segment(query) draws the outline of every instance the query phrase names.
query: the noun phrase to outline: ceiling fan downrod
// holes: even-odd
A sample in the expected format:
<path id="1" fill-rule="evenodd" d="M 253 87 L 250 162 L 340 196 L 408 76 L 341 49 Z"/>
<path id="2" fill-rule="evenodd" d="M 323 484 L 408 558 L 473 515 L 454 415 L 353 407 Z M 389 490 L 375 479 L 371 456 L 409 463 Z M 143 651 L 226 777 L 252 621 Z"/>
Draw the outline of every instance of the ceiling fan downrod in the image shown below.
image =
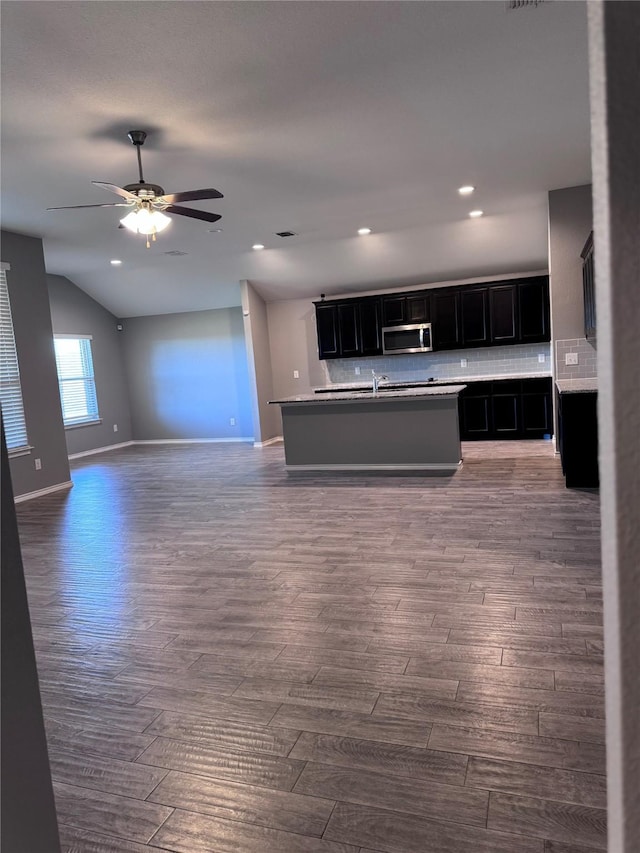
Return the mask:
<path id="1" fill-rule="evenodd" d="M 143 185 L 145 183 L 142 170 L 141 155 L 141 146 L 143 145 L 147 135 L 145 131 L 139 130 L 132 130 L 128 132 L 128 137 L 132 143 L 136 147 L 139 173 L 139 182 Z"/>

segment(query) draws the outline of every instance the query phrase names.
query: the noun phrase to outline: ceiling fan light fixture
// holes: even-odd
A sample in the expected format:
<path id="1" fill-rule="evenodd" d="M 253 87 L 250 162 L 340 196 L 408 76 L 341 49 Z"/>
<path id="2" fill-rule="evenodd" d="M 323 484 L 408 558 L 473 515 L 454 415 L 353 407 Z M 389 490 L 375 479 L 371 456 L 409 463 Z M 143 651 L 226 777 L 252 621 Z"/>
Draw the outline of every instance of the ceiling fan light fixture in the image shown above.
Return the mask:
<path id="1" fill-rule="evenodd" d="M 134 233 L 146 235 L 150 235 L 158 233 L 164 230 L 171 223 L 171 219 L 160 211 L 156 210 L 151 210 L 144 207 L 130 213 L 120 221 L 123 226 Z"/>

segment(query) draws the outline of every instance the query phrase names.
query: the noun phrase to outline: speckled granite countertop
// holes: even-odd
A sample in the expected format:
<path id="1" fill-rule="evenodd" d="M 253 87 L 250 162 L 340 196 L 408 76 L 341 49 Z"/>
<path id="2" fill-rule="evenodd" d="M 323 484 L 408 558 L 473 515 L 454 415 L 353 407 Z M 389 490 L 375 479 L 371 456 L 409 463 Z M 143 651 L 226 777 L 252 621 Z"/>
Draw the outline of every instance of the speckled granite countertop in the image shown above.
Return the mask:
<path id="1" fill-rule="evenodd" d="M 513 379 L 531 379 L 550 378 L 550 371 L 536 373 L 516 374 L 473 375 L 444 379 L 435 378 L 422 380 L 400 381 L 389 380 L 381 382 L 380 390 L 391 385 L 395 388 L 405 388 L 428 387 L 458 383 L 467 383 L 479 381 L 495 381 Z M 371 382 L 360 380 L 360 382 L 352 383 L 338 383 L 328 386 L 313 388 L 314 392 L 320 394 L 357 390 L 365 390 L 371 387 Z"/>
<path id="2" fill-rule="evenodd" d="M 570 393 L 590 393 L 597 392 L 598 388 L 598 381 L 596 376 L 590 378 L 568 379 L 560 380 L 556 380 L 556 386 L 561 394 Z"/>
<path id="3" fill-rule="evenodd" d="M 442 396 L 456 396 L 467 386 L 463 384 L 453 384 L 424 387 L 403 388 L 390 390 L 382 389 L 375 395 L 369 386 L 362 390 L 351 389 L 332 393 L 300 395 L 269 401 L 272 404 L 293 404 L 297 403 L 324 404 L 333 402 L 372 401 L 382 401 L 401 398 L 424 398 Z"/>

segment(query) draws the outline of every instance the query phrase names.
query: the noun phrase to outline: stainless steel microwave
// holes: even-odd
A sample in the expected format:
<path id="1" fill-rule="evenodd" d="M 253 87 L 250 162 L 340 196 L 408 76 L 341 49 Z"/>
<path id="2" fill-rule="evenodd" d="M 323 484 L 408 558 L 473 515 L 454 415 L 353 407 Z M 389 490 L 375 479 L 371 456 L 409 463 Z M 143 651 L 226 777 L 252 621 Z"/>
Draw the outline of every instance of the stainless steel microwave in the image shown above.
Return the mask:
<path id="1" fill-rule="evenodd" d="M 382 327 L 382 344 L 383 354 L 416 353 L 432 351 L 431 323 L 416 324 L 388 327 Z"/>

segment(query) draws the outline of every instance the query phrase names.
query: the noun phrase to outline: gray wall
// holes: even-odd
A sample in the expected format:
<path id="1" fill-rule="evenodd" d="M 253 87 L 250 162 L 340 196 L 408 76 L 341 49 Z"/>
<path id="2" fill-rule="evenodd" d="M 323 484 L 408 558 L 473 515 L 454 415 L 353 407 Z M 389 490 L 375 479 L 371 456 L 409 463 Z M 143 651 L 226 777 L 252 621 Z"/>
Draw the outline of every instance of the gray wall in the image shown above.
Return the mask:
<path id="1" fill-rule="evenodd" d="M 70 455 L 131 440 L 131 418 L 121 350 L 120 335 L 116 328 L 116 318 L 107 310 L 64 276 L 47 275 L 53 330 L 54 334 L 92 335 L 92 351 L 99 413 L 102 423 L 71 428 L 65 430 L 68 451 Z M 114 432 L 113 425 L 118 425 L 118 431 Z"/>
<path id="2" fill-rule="evenodd" d="M 253 429 L 249 382 L 241 308 L 231 308 L 206 311 L 124 319 L 121 336 L 125 373 L 128 384 L 133 440 L 187 439 L 253 439 Z M 235 418 L 235 426 L 230 425 L 230 418 Z"/>
<path id="3" fill-rule="evenodd" d="M 640 848 L 640 656 L 640 528 L 638 524 L 640 504 L 640 386 L 637 375 L 640 362 L 640 203 L 640 127 L 635 106 L 640 100 L 640 4 L 633 2 L 593 2 L 588 4 L 595 226 L 595 262 L 598 331 L 599 423 L 603 574 L 608 818 L 608 850 L 612 853 L 636 853 Z"/>
<path id="4" fill-rule="evenodd" d="M 4 435 L 3 430 L 1 446 L 1 591 L 1 667 L 2 671 L 0 711 L 1 749 L 0 778 L 2 793 L 0 808 L 0 847 L 8 853 L 59 853 L 60 847 L 45 733 L 20 544 Z"/>
<path id="5" fill-rule="evenodd" d="M 241 298 L 248 367 L 250 376 L 252 413 L 254 429 L 254 436 L 257 443 L 267 441 L 279 434 L 279 424 L 277 407 L 268 405 L 268 401 L 273 398 L 272 367 L 267 312 L 267 308 L 265 302 L 248 281 L 241 281 Z"/>
<path id="6" fill-rule="evenodd" d="M 38 238 L 2 231 L 1 237 L 0 259 L 12 266 L 7 276 L 19 365 L 28 439 L 33 448 L 32 453 L 10 459 L 14 495 L 18 496 L 70 481 L 65 434 L 63 426 L 53 345 L 51 318 L 42 243 Z M 41 458 L 42 470 L 35 471 L 34 458 Z"/>
<path id="7" fill-rule="evenodd" d="M 584 338 L 584 325 L 582 279 L 582 263 L 580 253 L 593 227 L 591 184 L 549 191 L 549 260 L 552 340 Z"/>

